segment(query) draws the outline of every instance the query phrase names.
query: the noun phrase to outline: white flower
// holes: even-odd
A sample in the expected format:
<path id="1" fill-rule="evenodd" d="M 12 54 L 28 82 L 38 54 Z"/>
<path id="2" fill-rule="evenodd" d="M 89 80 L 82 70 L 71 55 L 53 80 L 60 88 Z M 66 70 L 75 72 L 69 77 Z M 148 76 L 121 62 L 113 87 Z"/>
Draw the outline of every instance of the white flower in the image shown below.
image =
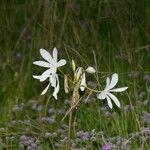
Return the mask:
<path id="1" fill-rule="evenodd" d="M 57 98 L 57 94 L 59 90 L 59 81 L 57 73 L 56 75 L 57 69 L 57 68 L 62 66 L 66 64 L 66 60 L 62 59 L 59 61 L 57 61 L 58 53 L 56 48 L 54 48 L 53 51 L 53 55 L 51 56 L 49 52 L 44 49 L 40 49 L 40 52 L 41 56 L 46 60 L 44 61 L 34 61 L 33 64 L 43 67 L 47 68 L 49 68 L 40 75 L 33 75 L 33 78 L 40 80 L 40 82 L 42 82 L 46 80 L 48 77 L 49 79 L 49 83 L 46 88 L 45 88 L 41 94 L 42 95 L 46 93 L 50 85 L 53 87 L 54 87 L 54 91 L 53 96 L 54 96 L 56 100 Z"/>
<path id="2" fill-rule="evenodd" d="M 86 78 L 84 69 L 82 67 L 78 67 L 76 70 L 75 75 L 75 80 L 79 82 L 80 82 L 80 90 L 83 91 L 84 91 L 86 86 L 87 86 L 86 83 Z M 86 72 L 91 73 L 91 74 L 95 73 L 95 69 L 92 67 L 88 67 L 86 70 Z"/>
<path id="3" fill-rule="evenodd" d="M 106 86 L 104 90 L 99 94 L 98 94 L 97 98 L 100 99 L 105 99 L 106 97 L 108 105 L 112 110 L 112 106 L 113 108 L 111 100 L 112 99 L 117 106 L 120 107 L 120 103 L 117 97 L 112 94 L 111 92 L 122 92 L 126 90 L 127 90 L 128 87 L 125 87 L 113 89 L 111 88 L 114 88 L 118 81 L 118 73 L 117 75 L 116 73 L 112 75 L 112 77 L 111 82 L 109 78 L 106 79 Z"/>
<path id="4" fill-rule="evenodd" d="M 62 59 L 61 60 L 57 62 L 57 53 L 58 53 L 56 48 L 54 48 L 53 51 L 53 57 L 51 56 L 49 52 L 44 49 L 40 49 L 40 52 L 41 56 L 47 61 L 37 61 L 33 62 L 33 64 L 43 67 L 48 68 L 47 70 L 42 73 L 42 75 L 35 75 L 37 76 L 33 75 L 33 77 L 36 79 L 38 79 L 42 82 L 46 80 L 49 76 L 51 74 L 56 74 L 57 68 L 62 66 L 66 64 L 66 60 Z"/>

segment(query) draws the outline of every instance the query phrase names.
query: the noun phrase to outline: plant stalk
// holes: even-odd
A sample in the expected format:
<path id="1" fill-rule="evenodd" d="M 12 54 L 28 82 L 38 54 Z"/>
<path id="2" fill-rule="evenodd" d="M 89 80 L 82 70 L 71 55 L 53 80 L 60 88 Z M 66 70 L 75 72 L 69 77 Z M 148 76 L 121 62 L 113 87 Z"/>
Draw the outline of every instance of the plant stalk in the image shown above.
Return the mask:
<path id="1" fill-rule="evenodd" d="M 71 105 L 71 110 L 69 116 L 69 122 L 68 137 L 67 146 L 67 150 L 71 150 L 71 134 L 72 120 L 73 110 L 76 106 L 76 104 L 78 104 L 80 97 L 78 90 L 78 86 L 74 87 L 72 98 Z"/>
<path id="2" fill-rule="evenodd" d="M 72 110 L 69 115 L 69 123 L 68 136 L 67 146 L 67 150 L 71 150 L 71 133 L 72 119 Z"/>

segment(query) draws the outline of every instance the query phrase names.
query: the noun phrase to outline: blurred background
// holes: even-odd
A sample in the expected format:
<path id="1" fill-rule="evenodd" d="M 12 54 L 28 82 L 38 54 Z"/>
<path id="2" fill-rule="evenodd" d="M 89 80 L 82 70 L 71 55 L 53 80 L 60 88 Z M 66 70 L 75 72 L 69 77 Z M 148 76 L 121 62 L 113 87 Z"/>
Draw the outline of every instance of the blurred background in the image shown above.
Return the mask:
<path id="1" fill-rule="evenodd" d="M 9 120 L 14 119 L 12 112 L 12 108 L 15 104 L 28 102 L 31 99 L 45 99 L 45 97 L 39 98 L 41 91 L 45 86 L 32 78 L 32 75 L 42 71 L 37 67 L 33 66 L 32 62 L 40 59 L 39 50 L 40 48 L 44 48 L 52 52 L 53 47 L 57 47 L 59 54 L 59 58 L 65 58 L 70 66 L 70 60 L 74 59 L 77 65 L 86 67 L 89 65 L 95 66 L 99 71 L 99 76 L 103 81 L 101 82 L 104 88 L 105 80 L 104 76 L 109 75 L 115 72 L 119 74 L 120 78 L 120 85 L 125 85 L 129 86 L 128 96 L 124 96 L 123 104 L 132 104 L 136 106 L 141 92 L 145 92 L 145 99 L 149 100 L 150 62 L 150 0 L 144 0 L 78 0 L 0 0 L 0 82 L 0 125 L 6 125 Z M 143 109 L 149 111 L 149 108 L 143 107 L 138 111 L 142 113 Z M 64 67 L 64 70 L 69 72 L 72 68 Z M 59 96 L 63 99 L 65 97 L 62 92 Z M 95 104 L 92 108 L 95 108 Z"/>

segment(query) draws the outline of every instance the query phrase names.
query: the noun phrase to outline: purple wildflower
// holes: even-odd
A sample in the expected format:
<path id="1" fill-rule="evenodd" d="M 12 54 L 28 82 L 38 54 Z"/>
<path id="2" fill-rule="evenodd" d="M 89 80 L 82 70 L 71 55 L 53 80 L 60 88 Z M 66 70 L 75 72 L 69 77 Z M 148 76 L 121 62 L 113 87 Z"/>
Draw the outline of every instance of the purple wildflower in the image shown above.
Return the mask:
<path id="1" fill-rule="evenodd" d="M 111 145 L 108 143 L 104 145 L 102 149 L 103 150 L 111 150 Z"/>

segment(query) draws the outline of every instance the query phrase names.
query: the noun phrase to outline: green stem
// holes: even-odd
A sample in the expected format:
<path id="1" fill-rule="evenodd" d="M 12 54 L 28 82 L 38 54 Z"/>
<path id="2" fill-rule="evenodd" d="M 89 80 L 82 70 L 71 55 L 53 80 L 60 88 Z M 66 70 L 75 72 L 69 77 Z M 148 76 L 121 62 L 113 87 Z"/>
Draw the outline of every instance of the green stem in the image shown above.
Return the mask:
<path id="1" fill-rule="evenodd" d="M 48 106 L 51 96 L 50 95 L 46 103 L 44 115 L 45 117 L 47 113 Z"/>
<path id="2" fill-rule="evenodd" d="M 91 91 L 96 93 L 100 93 L 101 91 L 89 88 L 90 87 L 85 86 L 85 88 Z"/>
<path id="3" fill-rule="evenodd" d="M 71 150 L 71 133 L 72 119 L 72 112 L 71 110 L 69 117 L 69 123 L 68 136 L 67 146 L 67 150 Z"/>

